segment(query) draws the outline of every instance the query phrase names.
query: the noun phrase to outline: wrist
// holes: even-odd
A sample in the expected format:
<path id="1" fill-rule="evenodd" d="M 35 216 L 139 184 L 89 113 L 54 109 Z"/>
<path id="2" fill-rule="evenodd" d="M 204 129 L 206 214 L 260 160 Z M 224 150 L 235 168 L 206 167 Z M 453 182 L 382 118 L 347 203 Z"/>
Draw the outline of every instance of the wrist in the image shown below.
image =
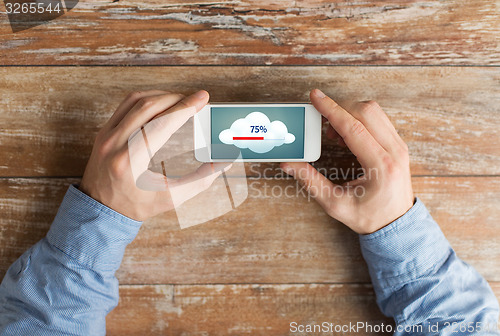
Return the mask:
<path id="1" fill-rule="evenodd" d="M 411 278 L 415 278 L 443 260 L 449 253 L 451 248 L 436 222 L 432 218 L 425 206 L 417 197 L 413 206 L 405 214 L 388 225 L 371 234 L 359 235 L 362 253 L 369 266 L 371 276 L 383 287 L 395 285 L 401 281 L 405 281 Z"/>
<path id="2" fill-rule="evenodd" d="M 408 202 L 405 203 L 407 204 L 400 207 L 399 208 L 399 209 L 403 209 L 402 211 L 398 211 L 395 215 L 390 216 L 390 219 L 382 221 L 380 222 L 384 224 L 377 224 L 372 226 L 371 230 L 365 230 L 368 232 L 357 232 L 364 235 L 365 235 L 374 233 L 388 226 L 397 221 L 404 216 L 412 209 L 415 204 L 417 200 L 412 194 L 412 200 Z"/>
<path id="3" fill-rule="evenodd" d="M 131 219 L 100 203 L 79 190 L 77 185 L 73 185 L 69 188 L 47 235 L 48 242 L 81 264 L 98 271 L 115 271 L 119 267 L 125 246 L 135 238 L 141 226 L 142 222 Z"/>

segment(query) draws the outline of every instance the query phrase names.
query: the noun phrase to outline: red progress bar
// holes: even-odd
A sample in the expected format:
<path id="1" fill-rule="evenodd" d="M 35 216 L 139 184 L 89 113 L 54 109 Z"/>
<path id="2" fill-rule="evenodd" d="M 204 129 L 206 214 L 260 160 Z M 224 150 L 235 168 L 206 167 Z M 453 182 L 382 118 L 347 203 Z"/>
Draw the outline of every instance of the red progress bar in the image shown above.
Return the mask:
<path id="1" fill-rule="evenodd" d="M 233 137 L 233 140 L 264 140 L 264 137 Z"/>

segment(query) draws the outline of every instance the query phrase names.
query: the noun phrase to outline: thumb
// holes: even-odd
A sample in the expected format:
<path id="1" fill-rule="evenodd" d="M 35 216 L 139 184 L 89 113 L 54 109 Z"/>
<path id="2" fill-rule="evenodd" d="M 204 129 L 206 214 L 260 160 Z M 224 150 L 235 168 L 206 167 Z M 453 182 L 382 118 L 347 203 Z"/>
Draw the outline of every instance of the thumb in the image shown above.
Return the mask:
<path id="1" fill-rule="evenodd" d="M 293 177 L 308 190 L 309 194 L 319 203 L 328 214 L 335 217 L 335 209 L 344 198 L 343 187 L 338 185 L 335 185 L 308 163 L 304 162 L 289 162 L 280 164 L 281 169 Z"/>
<path id="2" fill-rule="evenodd" d="M 226 162 L 222 162 L 218 163 L 205 163 L 200 166 L 193 172 L 176 179 L 172 178 L 167 178 L 168 190 L 173 204 L 175 208 L 204 191 L 211 187 L 214 182 L 222 173 L 227 171 L 232 167 L 232 163 Z"/>

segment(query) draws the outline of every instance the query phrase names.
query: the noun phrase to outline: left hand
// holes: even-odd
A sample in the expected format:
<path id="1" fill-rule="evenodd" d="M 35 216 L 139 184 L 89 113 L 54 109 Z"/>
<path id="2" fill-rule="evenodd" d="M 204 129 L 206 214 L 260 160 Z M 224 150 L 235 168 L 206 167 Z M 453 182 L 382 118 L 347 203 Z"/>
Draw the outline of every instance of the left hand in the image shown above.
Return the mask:
<path id="1" fill-rule="evenodd" d="M 80 185 L 80 190 L 103 204 L 128 217 L 141 221 L 172 209 L 208 188 L 228 165 L 223 163 L 217 164 L 203 164 L 196 171 L 178 179 L 171 179 L 147 169 L 152 155 L 157 152 L 176 130 L 180 128 L 188 119 L 198 112 L 208 103 L 209 94 L 202 90 L 188 97 L 163 91 L 154 90 L 132 93 L 123 101 L 110 119 L 98 133 L 94 146 Z M 137 187 L 141 183 L 154 187 L 147 190 Z M 173 202 L 170 191 L 176 187 L 176 200 Z M 143 130 L 147 130 L 147 140 L 145 134 Z"/>

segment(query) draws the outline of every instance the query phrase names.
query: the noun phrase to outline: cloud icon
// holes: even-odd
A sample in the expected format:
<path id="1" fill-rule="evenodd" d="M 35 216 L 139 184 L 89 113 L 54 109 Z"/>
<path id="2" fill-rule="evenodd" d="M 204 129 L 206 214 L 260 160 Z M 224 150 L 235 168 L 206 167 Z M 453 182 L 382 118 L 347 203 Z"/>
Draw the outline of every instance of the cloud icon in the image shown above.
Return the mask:
<path id="1" fill-rule="evenodd" d="M 219 139 L 223 144 L 234 145 L 241 149 L 248 149 L 256 153 L 266 153 L 272 150 L 274 147 L 295 142 L 295 136 L 289 132 L 286 126 L 283 122 L 278 120 L 271 122 L 267 116 L 261 112 L 256 111 L 250 113 L 244 118 L 239 119 L 233 122 L 230 128 L 222 131 L 219 135 Z"/>

